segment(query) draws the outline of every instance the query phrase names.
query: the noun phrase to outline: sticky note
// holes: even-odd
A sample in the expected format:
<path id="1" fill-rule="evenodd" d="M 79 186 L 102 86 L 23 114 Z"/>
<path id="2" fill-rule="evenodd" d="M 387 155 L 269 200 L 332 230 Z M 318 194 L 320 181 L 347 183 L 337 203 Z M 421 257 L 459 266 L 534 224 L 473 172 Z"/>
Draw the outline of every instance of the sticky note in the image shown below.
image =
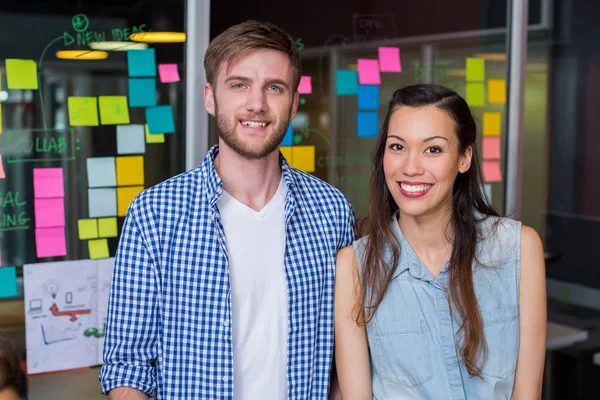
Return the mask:
<path id="1" fill-rule="evenodd" d="M 16 268 L 13 266 L 9 266 L 5 267 L 0 267 L 0 298 L 4 298 L 15 297 L 18 295 L 18 290 L 16 276 Z"/>
<path id="2" fill-rule="evenodd" d="M 5 62 L 6 67 L 7 83 L 8 89 L 38 89 L 37 63 L 33 60 L 19 59 L 6 59 Z"/>
<path id="3" fill-rule="evenodd" d="M 123 156 L 121 157 L 116 157 L 117 186 L 123 186 L 144 185 L 144 156 Z"/>
<path id="4" fill-rule="evenodd" d="M 130 78 L 128 81 L 128 89 L 129 107 L 137 107 L 156 106 L 156 78 Z"/>
<path id="5" fill-rule="evenodd" d="M 127 100 L 127 96 L 100 96 L 99 98 L 100 120 L 101 124 L 106 125 L 129 124 L 130 122 Z"/>
<path id="6" fill-rule="evenodd" d="M 292 165 L 293 167 L 308 173 L 312 173 L 315 172 L 315 146 L 292 146 Z"/>
<path id="7" fill-rule="evenodd" d="M 358 91 L 358 72 L 354 70 L 336 70 L 336 95 L 340 96 L 349 95 L 357 95 Z"/>
<path id="8" fill-rule="evenodd" d="M 291 121 L 290 121 L 284 137 L 280 145 L 283 146 L 291 146 L 293 143 L 293 126 Z"/>
<path id="9" fill-rule="evenodd" d="M 98 219 L 98 236 L 101 238 L 118 237 L 117 219 L 114 217 L 111 218 L 102 218 Z"/>
<path id="10" fill-rule="evenodd" d="M 160 143 L 164 143 L 165 141 L 165 137 L 163 133 L 160 133 L 150 134 L 148 130 L 148 126 L 146 123 L 144 126 L 145 133 L 146 143 L 151 144 Z"/>
<path id="11" fill-rule="evenodd" d="M 380 72 L 401 72 L 402 70 L 400 56 L 400 49 L 396 47 L 378 47 Z"/>
<path id="12" fill-rule="evenodd" d="M 158 67 L 159 72 L 160 82 L 165 83 L 169 83 L 176 82 L 180 81 L 180 78 L 177 66 L 177 64 L 159 64 Z"/>
<path id="13" fill-rule="evenodd" d="M 157 133 L 174 133 L 175 131 L 172 107 L 171 105 L 159 105 L 161 106 L 150 107 L 146 108 L 145 112 L 146 114 L 146 120 L 150 134 Z"/>
<path id="14" fill-rule="evenodd" d="M 501 104 L 506 104 L 506 80 L 494 80 L 490 79 L 488 82 L 488 100 L 490 103 Z"/>
<path id="15" fill-rule="evenodd" d="M 311 94 L 312 92 L 312 86 L 311 77 L 309 76 L 301 76 L 298 89 L 299 94 Z"/>
<path id="16" fill-rule="evenodd" d="M 281 152 L 284 158 L 285 158 L 289 165 L 292 165 L 292 156 L 293 158 L 292 150 L 293 146 L 281 146 L 280 149 Z"/>
<path id="17" fill-rule="evenodd" d="M 118 208 L 118 216 L 126 216 L 128 208 L 130 204 L 139 193 L 144 190 L 144 186 L 132 186 L 130 187 L 121 187 L 117 188 Z"/>
<path id="18" fill-rule="evenodd" d="M 116 186 L 116 176 L 115 157 L 94 157 L 92 158 L 87 158 L 86 162 L 87 166 L 88 187 L 112 187 Z"/>
<path id="19" fill-rule="evenodd" d="M 500 152 L 501 154 L 500 147 L 501 149 L 500 137 L 484 137 L 482 143 L 482 156 L 484 160 L 489 160 L 487 159 L 496 160 L 500 159 Z"/>
<path id="20" fill-rule="evenodd" d="M 88 215 L 90 218 L 105 217 L 112 217 L 117 215 L 116 188 L 92 188 L 88 190 Z"/>
<path id="21" fill-rule="evenodd" d="M 358 110 L 377 110 L 379 107 L 379 85 L 359 85 L 358 90 Z"/>
<path id="22" fill-rule="evenodd" d="M 61 227 L 65 227 L 64 198 L 34 198 L 35 224 L 36 228 Z"/>
<path id="23" fill-rule="evenodd" d="M 6 177 L 3 164 L 2 154 L 0 154 L 0 179 L 4 179 Z"/>
<path id="24" fill-rule="evenodd" d="M 63 168 L 33 168 L 33 174 L 34 196 L 36 198 L 49 198 L 64 197 L 64 191 Z"/>
<path id="25" fill-rule="evenodd" d="M 88 240 L 88 248 L 90 259 L 94 259 L 109 258 L 109 254 L 108 243 L 107 239 L 97 239 L 93 240 Z"/>
<path id="26" fill-rule="evenodd" d="M 358 79 L 360 84 L 374 84 L 378 85 L 381 84 L 381 80 L 378 60 L 362 59 L 358 59 L 357 63 L 358 65 Z"/>
<path id="27" fill-rule="evenodd" d="M 501 133 L 501 112 L 483 112 L 483 136 L 499 136 Z"/>
<path id="28" fill-rule="evenodd" d="M 502 181 L 500 165 L 500 161 L 486 161 L 488 160 L 482 162 L 482 167 L 484 179 L 485 182 L 500 182 Z"/>
<path id="29" fill-rule="evenodd" d="M 66 256 L 66 252 L 65 227 L 56 227 L 54 228 L 36 228 L 35 232 L 36 242 L 36 253 L 38 258 Z"/>
<path id="30" fill-rule="evenodd" d="M 466 58 L 466 78 L 467 82 L 483 82 L 485 79 L 485 60 L 481 58 Z"/>
<path id="31" fill-rule="evenodd" d="M 143 50 L 127 50 L 128 73 L 130 77 L 152 77 L 156 76 L 156 71 L 155 50 L 151 48 Z"/>
<path id="32" fill-rule="evenodd" d="M 117 154 L 141 154 L 145 153 L 145 140 L 144 125 L 121 125 L 117 126 Z"/>
<path id="33" fill-rule="evenodd" d="M 80 240 L 94 239 L 98 238 L 99 229 L 98 228 L 98 219 L 78 219 L 78 236 Z"/>
<path id="34" fill-rule="evenodd" d="M 378 116 L 377 112 L 358 112 L 357 117 L 357 129 L 358 137 L 376 137 L 378 133 Z"/>
<path id="35" fill-rule="evenodd" d="M 484 83 L 467 83 L 466 88 L 466 100 L 469 106 L 473 107 L 480 106 L 484 106 L 485 104 L 484 87 Z"/>
<path id="36" fill-rule="evenodd" d="M 99 124 L 97 101 L 97 97 L 79 97 L 69 96 L 67 101 L 69 116 L 69 124 L 72 126 L 98 126 Z"/>

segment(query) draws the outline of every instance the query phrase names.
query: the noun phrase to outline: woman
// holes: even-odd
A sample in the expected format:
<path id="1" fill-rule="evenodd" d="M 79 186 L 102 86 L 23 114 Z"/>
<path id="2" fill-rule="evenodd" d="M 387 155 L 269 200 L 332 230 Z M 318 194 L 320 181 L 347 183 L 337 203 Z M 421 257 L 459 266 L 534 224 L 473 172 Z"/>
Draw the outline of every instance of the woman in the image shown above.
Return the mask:
<path id="1" fill-rule="evenodd" d="M 467 104 L 458 94 L 442 86 L 424 84 L 407 87 L 394 92 L 376 147 L 367 218 L 363 225 L 366 236 L 339 252 L 335 288 L 335 341 L 336 363 L 341 393 L 344 399 L 529 399 L 540 398 L 546 339 L 546 309 L 545 270 L 542 244 L 536 232 L 516 221 L 498 217 L 482 193 L 476 146 L 476 126 Z"/>
<path id="2" fill-rule="evenodd" d="M 0 333 L 0 400 L 23 400 L 27 399 L 28 393 L 28 380 L 26 375 L 21 366 L 21 361 L 19 352 L 16 346 L 4 335 Z"/>

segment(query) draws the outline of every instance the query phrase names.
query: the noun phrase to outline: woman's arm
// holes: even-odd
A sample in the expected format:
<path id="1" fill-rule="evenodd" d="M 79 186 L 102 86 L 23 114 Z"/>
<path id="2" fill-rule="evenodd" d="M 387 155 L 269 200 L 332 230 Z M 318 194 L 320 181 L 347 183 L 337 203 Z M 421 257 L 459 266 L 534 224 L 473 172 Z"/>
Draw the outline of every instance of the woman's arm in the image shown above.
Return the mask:
<path id="1" fill-rule="evenodd" d="M 545 264 L 542 243 L 539 236 L 535 230 L 523 225 L 521 235 L 521 274 L 519 292 L 520 340 L 515 379 L 515 383 L 512 396 L 512 400 L 531 399 L 541 399 L 541 394 L 546 347 L 547 315 L 546 284 Z"/>
<path id="2" fill-rule="evenodd" d="M 355 316 L 355 306 L 358 300 L 362 306 L 362 297 L 359 285 L 358 269 L 355 259 L 354 251 L 351 245 L 338 252 L 336 268 L 335 291 L 335 358 L 340 391 L 343 400 L 364 399 L 372 400 L 371 376 L 368 344 L 365 326 L 357 324 Z"/>

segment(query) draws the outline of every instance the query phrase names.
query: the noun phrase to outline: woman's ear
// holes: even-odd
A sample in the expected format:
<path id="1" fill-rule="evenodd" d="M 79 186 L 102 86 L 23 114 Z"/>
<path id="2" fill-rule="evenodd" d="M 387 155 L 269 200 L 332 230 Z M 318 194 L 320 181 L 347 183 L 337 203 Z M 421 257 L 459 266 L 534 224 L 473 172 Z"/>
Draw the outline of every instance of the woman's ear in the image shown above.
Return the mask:
<path id="1" fill-rule="evenodd" d="M 461 155 L 459 163 L 459 173 L 463 173 L 467 172 L 470 168 L 471 164 L 472 156 L 473 151 L 472 146 L 468 146 L 465 150 L 463 154 Z"/>

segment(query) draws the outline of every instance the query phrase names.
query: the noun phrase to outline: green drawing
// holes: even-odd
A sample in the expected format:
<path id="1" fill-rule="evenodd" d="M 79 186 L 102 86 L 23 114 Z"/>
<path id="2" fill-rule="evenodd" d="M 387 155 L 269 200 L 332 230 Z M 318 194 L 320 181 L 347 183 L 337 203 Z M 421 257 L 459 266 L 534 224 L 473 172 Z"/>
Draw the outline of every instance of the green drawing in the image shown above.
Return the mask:
<path id="1" fill-rule="evenodd" d="M 26 211 L 18 211 L 5 213 L 0 216 L 0 231 L 9 231 L 30 229 L 29 228 L 28 224 L 31 219 L 28 216 Z M 8 191 L 5 193 L 0 192 L 0 206 L 3 210 L 26 207 L 27 202 L 20 199 L 20 195 L 18 191 Z"/>
<path id="2" fill-rule="evenodd" d="M 88 17 L 84 14 L 79 14 L 75 15 L 72 19 L 72 25 L 73 29 L 77 32 L 84 32 L 89 26 L 89 21 Z"/>
<path id="3" fill-rule="evenodd" d="M 84 331 L 83 335 L 86 337 L 91 337 L 93 336 L 97 338 L 101 338 L 105 336 L 105 324 L 104 327 L 101 331 L 97 328 L 89 328 Z"/>
<path id="4" fill-rule="evenodd" d="M 302 42 L 302 38 L 297 38 L 295 42 L 297 46 L 299 51 L 302 51 L 305 47 L 305 46 Z"/>
<path id="5" fill-rule="evenodd" d="M 47 129 L 7 130 L 6 141 L 6 146 L 0 146 L 0 152 L 8 152 L 7 163 L 59 161 L 70 161 L 75 160 L 75 150 L 73 128 L 51 130 Z"/>

